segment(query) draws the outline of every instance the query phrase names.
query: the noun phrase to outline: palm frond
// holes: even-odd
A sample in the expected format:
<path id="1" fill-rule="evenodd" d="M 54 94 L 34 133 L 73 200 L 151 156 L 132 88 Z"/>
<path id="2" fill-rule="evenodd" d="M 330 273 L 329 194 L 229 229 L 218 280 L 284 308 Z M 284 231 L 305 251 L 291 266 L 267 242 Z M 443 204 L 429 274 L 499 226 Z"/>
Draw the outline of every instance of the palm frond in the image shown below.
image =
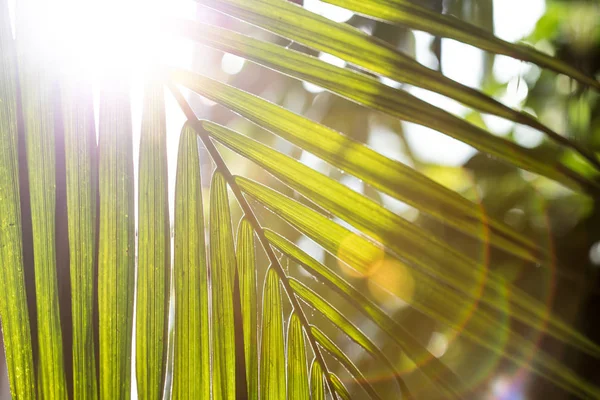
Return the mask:
<path id="1" fill-rule="evenodd" d="M 143 101 L 136 214 L 132 110 L 127 85 L 101 87 L 99 111 L 99 139 L 96 145 L 92 87 L 41 62 L 44 38 L 27 8 L 17 9 L 17 40 L 13 39 L 6 1 L 0 0 L 0 285 L 0 308 L 12 396 L 18 398 L 129 399 L 132 394 L 131 369 L 135 364 L 137 392 L 141 399 L 351 399 L 358 392 L 376 400 L 385 398 L 380 382 L 372 381 L 363 361 L 339 342 L 348 338 L 367 360 L 381 365 L 397 398 L 419 398 L 408 371 L 397 362 L 402 357 L 411 362 L 444 399 L 461 399 L 473 394 L 450 358 L 440 357 L 414 333 L 409 319 L 399 319 L 377 293 L 415 311 L 424 323 L 444 329 L 519 369 L 540 376 L 578 398 L 600 398 L 600 389 L 538 346 L 538 338 L 524 331 L 543 334 L 587 356 L 600 357 L 600 347 L 550 311 L 549 306 L 511 281 L 501 266 L 489 266 L 489 253 L 498 252 L 523 268 L 554 269 L 553 250 L 503 221 L 494 212 L 430 178 L 423 168 L 413 168 L 372 149 L 364 142 L 239 87 L 177 66 L 162 67 L 147 83 Z M 284 46 L 261 39 L 233 30 L 197 21 L 168 20 L 169 31 L 218 51 L 236 55 L 280 74 L 318 86 L 370 112 L 430 128 L 471 146 L 507 166 L 531 172 L 544 182 L 555 182 L 583 198 L 600 194 L 600 163 L 592 147 L 552 129 L 533 117 L 423 65 L 385 41 L 349 24 L 335 22 L 285 0 L 198 0 L 199 5 L 304 46 Z M 522 44 L 508 43 L 473 25 L 407 0 L 324 0 L 385 24 L 406 26 L 536 64 L 598 90 L 599 81 L 567 63 Z M 543 132 L 547 151 L 525 148 L 509 137 L 498 137 L 469 117 L 458 117 L 403 90 L 384 84 L 383 78 L 436 92 L 468 107 Z M 165 87 L 169 89 L 187 120 L 180 133 L 175 180 L 172 253 L 171 240 Z M 59 300 L 62 267 L 58 234 L 60 179 L 65 179 L 68 229 L 70 301 L 68 309 Z M 226 125 L 217 118 L 200 119 L 178 86 L 214 102 L 252 124 Z M 366 183 L 368 190 L 357 191 L 337 179 L 338 173 L 321 172 L 278 147 L 283 141 Z M 382 193 L 423 213 L 415 222 L 387 208 L 377 198 Z M 23 248 L 33 245 L 35 291 L 27 293 Z M 485 256 L 464 253 L 447 232 L 480 246 Z M 251 162 L 258 175 L 250 177 L 230 165 L 231 157 Z M 341 58 L 350 67 L 333 66 L 309 53 L 320 52 Z M 299 240 L 308 239 L 326 254 L 322 259 L 307 253 Z M 255 127 L 275 135 L 275 145 L 253 135 Z M 28 243 L 21 217 L 32 218 L 32 243 Z M 24 183 L 32 195 L 29 203 L 20 196 Z M 19 165 L 19 144 L 25 147 L 24 165 Z"/>

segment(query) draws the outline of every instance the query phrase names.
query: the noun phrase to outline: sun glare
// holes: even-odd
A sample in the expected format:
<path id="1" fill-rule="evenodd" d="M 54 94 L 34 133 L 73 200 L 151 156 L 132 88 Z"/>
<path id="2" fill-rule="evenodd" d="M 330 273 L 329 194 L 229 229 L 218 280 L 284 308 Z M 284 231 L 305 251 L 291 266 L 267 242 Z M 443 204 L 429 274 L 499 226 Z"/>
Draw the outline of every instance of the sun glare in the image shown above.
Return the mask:
<path id="1" fill-rule="evenodd" d="M 17 40 L 26 36 L 44 58 L 44 62 L 50 63 L 69 76 L 83 76 L 93 79 L 100 79 L 116 76 L 120 77 L 143 74 L 154 67 L 164 64 L 179 64 L 186 52 L 182 50 L 182 41 L 167 32 L 165 27 L 170 17 L 189 18 L 195 16 L 195 3 L 191 1 L 170 2 L 163 0 L 56 0 L 52 2 L 32 0 L 20 9 L 20 2 L 17 6 L 17 25 L 16 32 Z"/>

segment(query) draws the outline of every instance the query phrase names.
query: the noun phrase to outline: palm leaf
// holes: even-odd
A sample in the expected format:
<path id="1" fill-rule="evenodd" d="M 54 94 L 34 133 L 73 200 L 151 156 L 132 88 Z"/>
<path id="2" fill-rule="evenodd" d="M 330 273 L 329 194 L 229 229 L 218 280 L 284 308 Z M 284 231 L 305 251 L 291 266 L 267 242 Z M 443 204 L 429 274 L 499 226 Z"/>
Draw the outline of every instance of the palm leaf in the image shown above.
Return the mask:
<path id="1" fill-rule="evenodd" d="M 98 275 L 98 283 L 100 358 L 100 398 L 114 398 L 129 399 L 130 393 L 134 286 L 134 267 L 135 263 L 134 230 L 133 154 L 131 136 L 131 116 L 128 95 L 121 89 L 102 94 L 100 107 L 99 146 L 100 157 L 99 166 L 100 213 L 99 226 Z"/>
<path id="2" fill-rule="evenodd" d="M 17 44 L 17 53 L 24 134 L 26 147 L 32 228 L 35 277 L 36 306 L 38 326 L 37 333 L 39 351 L 38 378 L 38 395 L 64 400 L 67 396 L 67 389 L 63 345 L 63 336 L 60 319 L 57 273 L 56 252 L 56 193 L 55 110 L 54 103 L 56 99 L 54 89 L 57 83 L 57 77 L 47 64 L 40 62 L 41 54 L 35 50 L 46 40 L 37 36 L 43 30 L 30 28 L 38 23 L 35 14 L 23 4 L 17 16 L 17 30 L 19 37 Z"/>
<path id="3" fill-rule="evenodd" d="M 286 360 L 287 368 L 287 399 L 310 400 L 310 391 L 308 375 L 306 352 L 302 323 L 297 314 L 292 313 L 288 323 Z"/>
<path id="4" fill-rule="evenodd" d="M 98 386 L 96 372 L 96 347 L 94 335 L 94 297 L 97 284 L 95 272 L 96 259 L 98 174 L 97 167 L 97 147 L 94 123 L 91 87 L 76 83 L 63 87 L 62 93 L 65 146 L 66 178 L 71 285 L 73 340 L 73 396 L 83 399 L 96 399 L 98 395 Z"/>
<path id="5" fill-rule="evenodd" d="M 311 364 L 310 371 L 310 389 L 311 399 L 316 400 L 325 400 L 325 390 L 323 372 L 319 363 L 313 360 Z"/>
<path id="6" fill-rule="evenodd" d="M 380 242 L 398 255 L 462 291 L 481 298 L 484 303 L 493 308 L 501 307 L 496 300 L 508 286 L 513 294 L 509 300 L 516 304 L 512 315 L 523 323 L 535 326 L 545 314 L 545 306 L 517 288 L 509 285 L 502 278 L 492 271 L 488 271 L 477 262 L 457 252 L 448 245 L 434 238 L 430 234 L 382 207 L 375 202 L 293 159 L 255 141 L 214 123 L 205 120 L 198 129 L 204 128 L 215 138 L 233 150 L 257 163 L 324 209 L 348 222 L 365 234 Z M 548 317 L 548 333 L 563 341 L 593 354 L 600 354 L 598 346 L 556 318 Z M 484 278 L 489 291 L 480 293 L 480 284 Z"/>
<path id="7" fill-rule="evenodd" d="M 250 222 L 246 219 L 242 219 L 238 228 L 236 250 L 239 281 L 240 281 L 240 292 L 242 309 L 244 340 L 244 346 L 246 365 L 246 377 L 248 388 L 249 399 L 255 400 L 258 399 L 258 344 L 257 336 L 258 332 L 257 321 L 257 289 L 256 284 L 257 276 L 254 237 L 254 232 Z"/>
<path id="8" fill-rule="evenodd" d="M 395 80 L 436 92 L 457 100 L 475 109 L 529 125 L 533 125 L 538 129 L 544 130 L 556 139 L 564 141 L 556 134 L 523 113 L 517 112 L 476 90 L 458 83 L 433 70 L 422 65 L 407 55 L 397 51 L 389 44 L 348 25 L 334 22 L 287 1 L 277 0 L 260 0 L 251 5 L 241 0 L 197 0 L 202 4 L 261 27 L 282 36 L 313 48 L 336 56 L 367 70 Z M 598 89 L 600 85 L 597 81 L 588 78 L 587 83 L 593 83 Z M 595 156 L 589 155 L 590 160 L 600 166 Z M 256 3 L 261 5 L 258 13 Z"/>
<path id="9" fill-rule="evenodd" d="M 363 15 L 382 21 L 397 24 L 430 33 L 437 36 L 451 38 L 480 48 L 487 51 L 534 63 L 540 66 L 569 76 L 587 85 L 600 89 L 600 82 L 568 64 L 524 44 L 515 44 L 504 41 L 491 34 L 487 31 L 448 15 L 436 13 L 418 4 L 405 0 L 372 0 L 368 2 L 357 0 L 324 0 L 324 2 L 347 8 Z"/>
<path id="10" fill-rule="evenodd" d="M 182 400 L 191 398 L 206 400 L 210 399 L 210 359 L 209 336 L 205 333 L 209 332 L 209 314 L 208 271 L 206 259 L 200 164 L 198 149 L 198 141 L 195 131 L 186 125 L 181 134 L 178 158 L 175 200 L 174 264 L 173 268 L 175 289 L 175 339 L 172 395 L 174 400 Z"/>
<path id="11" fill-rule="evenodd" d="M 148 87 L 145 99 L 140 146 L 139 198 L 138 261 L 136 311 L 136 374 L 139 394 L 144 398 L 157 399 L 161 397 L 165 380 L 168 332 L 167 328 L 170 291 L 170 235 L 167 192 L 167 179 L 166 129 L 163 88 L 161 84 L 155 84 Z"/>
<path id="12" fill-rule="evenodd" d="M 260 394 L 261 399 L 269 400 L 282 399 L 286 398 L 285 359 L 285 351 L 283 323 L 282 303 L 279 278 L 274 269 L 270 269 L 267 273 L 263 294 L 263 306 L 261 330 L 262 330 L 261 348 L 260 381 Z"/>
<path id="13" fill-rule="evenodd" d="M 337 396 L 342 400 L 350 400 L 353 398 L 352 397 L 343 383 L 339 378 L 338 376 L 332 373 L 333 374 L 329 374 L 330 378 L 333 382 L 334 390 Z"/>
<path id="14" fill-rule="evenodd" d="M 326 335 L 316 327 L 314 325 L 311 330 L 318 343 L 342 364 L 352 375 L 357 382 L 372 399 L 381 399 L 381 398 L 370 384 L 368 380 L 361 372 L 358 368 L 338 346 Z"/>
<path id="15" fill-rule="evenodd" d="M 223 175 L 217 171 L 213 176 L 211 186 L 210 213 L 210 279 L 212 291 L 212 346 L 213 396 L 218 398 L 231 399 L 235 398 L 236 382 L 234 311 L 233 296 L 235 271 L 237 267 L 235 255 L 229 203 L 226 184 Z"/>
<path id="16" fill-rule="evenodd" d="M 22 231 L 19 180 L 19 168 L 17 156 L 17 109 L 16 64 L 14 44 L 10 29 L 7 3 L 0 0 L 0 244 L 0 292 L 0 315 L 10 387 L 13 397 L 23 399 L 35 397 L 35 386 L 31 336 L 25 286 L 22 244 Z"/>
<path id="17" fill-rule="evenodd" d="M 293 279 L 289 282 L 296 294 L 311 307 L 320 312 L 330 320 L 333 324 L 350 338 L 364 349 L 374 358 L 386 366 L 394 376 L 402 393 L 403 398 L 412 398 L 405 383 L 401 377 L 400 372 L 375 344 L 358 328 L 320 296 L 309 288 L 297 280 Z"/>
<path id="18" fill-rule="evenodd" d="M 16 53 L 5 1 L 0 0 L 0 288 L 7 293 L 0 302 L 12 396 L 25 398 L 111 398 L 128 399 L 131 395 L 133 310 L 135 293 L 137 390 L 141 398 L 348 399 L 355 396 L 355 383 L 341 381 L 347 371 L 370 398 L 383 398 L 383 386 L 374 387 L 365 368 L 336 343 L 338 333 L 356 343 L 394 378 L 404 400 L 416 381 L 396 364 L 398 354 L 385 354 L 388 348 L 399 349 L 446 399 L 470 395 L 470 382 L 463 382 L 450 355 L 437 358 L 387 306 L 378 294 L 405 301 L 427 323 L 452 332 L 519 368 L 534 373 L 579 398 L 599 398 L 600 390 L 539 348 L 537 340 L 521 330 L 545 334 L 597 358 L 600 347 L 549 312 L 548 307 L 507 280 L 505 271 L 464 253 L 436 228 L 461 231 L 460 238 L 499 250 L 515 264 L 553 266 L 553 252 L 489 214 L 496 213 L 431 180 L 423 173 L 374 151 L 365 144 L 253 94 L 202 75 L 175 68 L 149 80 L 143 108 L 139 171 L 138 243 L 135 249 L 135 223 L 132 128 L 129 87 L 100 84 L 99 143 L 96 147 L 90 86 L 65 73 L 59 77 L 44 60 L 55 59 L 41 15 L 29 0 L 18 9 Z M 348 24 L 336 23 L 285 0 L 198 0 L 202 5 L 307 47 L 302 52 L 241 33 L 207 24 L 178 20 L 169 20 L 170 30 L 219 51 L 236 55 L 293 78 L 315 84 L 368 110 L 431 128 L 469 145 L 507 165 L 529 171 L 574 190 L 595 196 L 600 191 L 597 179 L 600 163 L 592 150 L 546 126 L 530 116 L 424 66 L 386 42 Z M 381 22 L 405 25 L 540 65 L 599 89 L 598 81 L 562 61 L 522 45 L 505 42 L 478 28 L 406 0 L 325 0 Z M 324 174 L 275 149 L 262 142 L 211 121 L 199 120 L 176 84 L 193 91 L 369 185 L 363 194 L 346 186 L 333 174 Z M 470 118 L 459 118 L 400 89 L 384 85 L 383 77 L 434 91 L 475 109 L 542 131 L 552 142 L 532 151 L 482 129 Z M 171 265 L 164 79 L 188 120 L 179 138 L 174 208 L 174 322 L 170 328 Z M 55 227 L 60 227 L 61 185 L 65 177 L 71 288 L 70 310 L 58 295 L 62 264 Z M 427 214 L 411 222 L 373 200 L 380 191 Z M 254 162 L 262 184 L 243 176 L 233 175 L 227 163 L 230 155 Z M 214 164 L 206 221 L 200 165 L 210 157 Z M 286 238 L 301 235 L 327 252 L 321 263 Z M 24 250 L 34 248 L 35 293 L 26 293 Z M 349 69 L 331 65 L 306 53 L 321 52 L 337 56 L 351 64 Z M 27 299 L 36 297 L 37 319 L 30 320 Z M 26 151 L 25 165 L 16 165 L 19 140 Z M 38 334 L 39 361 L 30 332 Z M 242 215 L 234 242 L 235 219 L 241 209 Z M 29 217 L 33 227 L 32 244 L 26 231 Z M 31 191 L 31 202 L 22 194 L 23 184 Z M 238 154 L 220 155 L 221 145 Z M 356 321 L 358 317 L 374 330 L 373 334 Z M 67 174 L 60 169 L 63 150 Z M 428 226 L 430 216 L 436 221 L 435 230 Z M 317 322 L 332 323 L 328 331 Z M 223 123 L 219 111 L 213 117 Z M 366 283 L 373 297 L 363 290 Z"/>
<path id="19" fill-rule="evenodd" d="M 375 78 L 352 70 L 332 65 L 308 55 L 231 31 L 206 24 L 199 24 L 181 20 L 173 21 L 173 29 L 185 36 L 214 48 L 240 56 L 296 78 L 316 84 L 352 101 L 369 107 L 405 121 L 416 123 L 440 131 L 471 145 L 478 149 L 503 158 L 512 151 L 514 157 L 524 150 L 509 142 L 490 135 L 484 130 L 469 123 L 402 90 L 393 88 L 384 84 Z M 547 127 L 528 114 L 514 111 L 502 106 L 504 112 L 502 116 L 541 131 L 557 142 L 575 150 L 588 159 L 596 168 L 600 168 L 600 163 L 594 154 L 583 147 Z M 503 147 L 508 148 L 503 153 Z"/>

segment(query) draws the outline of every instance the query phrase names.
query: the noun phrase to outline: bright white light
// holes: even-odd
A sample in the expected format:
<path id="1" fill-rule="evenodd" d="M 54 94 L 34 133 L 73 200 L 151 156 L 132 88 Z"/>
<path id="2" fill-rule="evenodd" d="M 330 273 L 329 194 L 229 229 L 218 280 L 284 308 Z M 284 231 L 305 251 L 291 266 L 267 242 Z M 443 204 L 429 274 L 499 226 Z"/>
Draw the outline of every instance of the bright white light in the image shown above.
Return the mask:
<path id="1" fill-rule="evenodd" d="M 332 55 L 328 53 L 320 52 L 319 56 L 317 57 L 321 60 L 324 61 L 329 64 L 339 67 L 345 67 L 347 63 L 342 59 L 338 57 Z"/>
<path id="2" fill-rule="evenodd" d="M 378 77 L 379 81 L 385 85 L 397 89 L 402 87 L 402 83 L 396 81 L 386 77 L 382 76 Z"/>
<path id="3" fill-rule="evenodd" d="M 520 108 L 523 103 L 527 97 L 528 93 L 528 88 L 527 83 L 520 78 L 516 77 L 511 79 L 507 86 L 506 90 L 500 100 L 509 107 L 514 108 Z"/>
<path id="4" fill-rule="evenodd" d="M 514 128 L 515 124 L 514 122 L 492 115 L 482 114 L 482 118 L 484 122 L 490 131 L 492 133 L 499 136 L 505 136 Z"/>
<path id="5" fill-rule="evenodd" d="M 444 334 L 438 332 L 434 332 L 431 337 L 429 342 L 427 348 L 436 358 L 440 358 L 445 354 L 447 350 L 449 345 L 448 340 Z"/>
<path id="6" fill-rule="evenodd" d="M 413 86 L 408 89 L 408 92 L 422 100 L 443 110 L 458 116 L 463 116 L 467 114 L 468 110 L 465 106 L 455 100 L 449 98 L 437 93 Z"/>
<path id="7" fill-rule="evenodd" d="M 196 6 L 191 2 L 183 1 L 172 3 L 162 0 L 56 0 L 52 2 L 40 1 L 36 3 L 35 11 L 30 10 L 33 20 L 40 23 L 37 34 L 54 62 L 60 70 L 72 76 L 93 76 L 101 79 L 115 76 L 132 75 L 139 75 L 159 65 L 167 63 L 171 65 L 180 61 L 183 47 L 188 47 L 185 42 L 167 34 L 164 28 L 167 17 L 193 14 Z M 22 34 L 17 27 L 17 37 Z"/>
<path id="8" fill-rule="evenodd" d="M 408 165 L 412 166 L 412 162 L 410 160 L 403 152 L 403 145 L 398 133 L 392 130 L 385 125 L 375 124 L 372 128 L 369 135 L 367 143 L 369 146 L 381 154 L 393 159 L 400 161 Z"/>
<path id="9" fill-rule="evenodd" d="M 600 241 L 598 242 L 597 242 L 590 248 L 589 255 L 590 260 L 593 264 L 597 266 L 600 265 Z"/>
<path id="10" fill-rule="evenodd" d="M 544 136 L 541 132 L 530 127 L 522 125 L 520 125 L 515 128 L 514 133 L 513 132 L 515 142 L 522 146 L 526 148 L 534 148 L 538 146 L 542 143 Z"/>
<path id="11" fill-rule="evenodd" d="M 431 46 L 434 39 L 433 35 L 420 31 L 414 31 L 415 45 L 415 50 L 416 60 L 420 63 L 432 69 L 437 69 L 439 65 L 438 61 L 436 57 L 431 50 Z"/>
<path id="12" fill-rule="evenodd" d="M 331 4 L 328 4 L 318 0 L 304 0 L 304 8 L 312 12 L 316 13 L 325 17 L 335 22 L 346 22 L 355 14 L 351 11 Z"/>
<path id="13" fill-rule="evenodd" d="M 319 86 L 306 81 L 303 81 L 302 84 L 305 90 L 309 92 L 314 94 L 323 92 L 325 89 Z"/>
<path id="14" fill-rule="evenodd" d="M 410 123 L 402 123 L 405 130 L 406 138 L 414 153 L 421 160 L 439 165 L 452 166 L 461 166 L 477 152 L 474 148 L 453 138 L 423 126 Z"/>
<path id="15" fill-rule="evenodd" d="M 532 68 L 532 64 L 526 63 L 520 60 L 505 56 L 501 55 L 497 55 L 494 60 L 493 73 L 495 77 L 498 82 L 503 83 L 510 81 L 510 80 L 515 77 L 524 76 Z"/>
<path id="16" fill-rule="evenodd" d="M 501 0 L 493 2 L 494 22 L 495 34 L 502 39 L 513 42 L 521 39 L 532 31 L 540 17 L 545 13 L 545 0 Z"/>
<path id="17" fill-rule="evenodd" d="M 242 70 L 246 60 L 238 56 L 231 54 L 227 53 L 223 55 L 221 62 L 221 67 L 224 72 L 230 75 L 235 75 Z"/>
<path id="18" fill-rule="evenodd" d="M 441 60 L 443 73 L 448 77 L 467 86 L 477 88 L 481 85 L 483 70 L 482 66 L 483 62 L 483 52 L 475 47 L 461 43 L 451 39 L 443 39 L 442 44 L 443 48 Z"/>

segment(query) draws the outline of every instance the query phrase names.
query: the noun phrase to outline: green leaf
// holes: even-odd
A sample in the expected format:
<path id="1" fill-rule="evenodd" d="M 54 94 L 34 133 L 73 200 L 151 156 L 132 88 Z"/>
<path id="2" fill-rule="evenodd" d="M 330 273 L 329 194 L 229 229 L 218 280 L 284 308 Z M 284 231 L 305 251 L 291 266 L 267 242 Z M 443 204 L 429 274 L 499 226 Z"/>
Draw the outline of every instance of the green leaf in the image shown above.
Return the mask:
<path id="1" fill-rule="evenodd" d="M 250 120 L 298 146 L 320 157 L 334 166 L 352 174 L 385 193 L 428 213 L 440 220 L 487 242 L 486 230 L 482 228 L 482 222 L 488 219 L 481 209 L 458 194 L 438 184 L 402 163 L 388 158 L 372 150 L 366 146 L 333 130 L 293 113 L 265 100 L 203 76 L 181 71 L 173 73 L 174 78 L 198 93 L 220 103 Z M 501 224 L 491 226 L 510 237 L 512 230 Z"/>
<path id="2" fill-rule="evenodd" d="M 487 51 L 534 63 L 540 66 L 569 76 L 583 83 L 599 89 L 600 85 L 598 81 L 555 57 L 552 57 L 524 44 L 516 44 L 510 43 L 496 37 L 485 30 L 449 15 L 438 13 L 416 3 L 405 0 L 372 0 L 368 1 L 356 0 L 323 0 L 324 2 L 340 6 L 366 16 L 382 21 L 409 27 L 413 29 L 428 32 L 436 36 L 446 37 L 469 44 Z"/>
<path id="3" fill-rule="evenodd" d="M 325 394 L 324 377 L 321 365 L 313 358 L 310 369 L 310 398 L 313 400 L 325 400 Z"/>
<path id="4" fill-rule="evenodd" d="M 342 400 L 351 400 L 352 398 L 350 394 L 347 389 L 337 375 L 330 373 L 329 376 L 332 382 L 334 389 L 336 393 L 341 399 Z"/>
<path id="5" fill-rule="evenodd" d="M 100 101 L 99 142 L 100 163 L 99 168 L 100 211 L 98 273 L 99 328 L 100 350 L 100 399 L 129 399 L 130 395 L 134 284 L 135 250 L 134 184 L 131 115 L 128 93 L 123 89 L 111 89 L 111 91 L 102 93 Z"/>
<path id="6" fill-rule="evenodd" d="M 290 279 L 290 286 L 294 289 L 295 293 L 311 307 L 323 314 L 326 317 L 345 334 L 364 349 L 374 358 L 386 366 L 394 376 L 402 392 L 404 400 L 411 397 L 407 387 L 401 376 L 400 371 L 397 371 L 393 364 L 373 342 L 364 333 L 333 307 L 324 299 L 299 281 L 294 279 Z"/>
<path id="7" fill-rule="evenodd" d="M 270 268 L 267 272 L 263 293 L 262 332 L 260 366 L 260 398 L 266 400 L 279 400 L 286 399 L 285 352 L 282 305 L 279 277 L 274 269 Z"/>
<path id="8" fill-rule="evenodd" d="M 0 0 L 0 244 L 0 316 L 6 361 L 11 394 L 13 399 L 35 399 L 35 386 L 31 336 L 24 276 L 19 179 L 17 117 L 17 89 L 16 60 L 7 4 L 5 0 Z"/>
<path id="9" fill-rule="evenodd" d="M 310 393 L 307 361 L 305 343 L 303 329 L 301 321 L 297 314 L 293 312 L 290 317 L 288 326 L 287 341 L 287 398 L 291 400 L 308 400 L 311 398 Z"/>
<path id="10" fill-rule="evenodd" d="M 162 83 L 149 83 L 146 90 L 141 131 L 139 162 L 138 261 L 136 315 L 136 371 L 138 394 L 144 399 L 161 399 L 165 379 L 168 336 L 168 318 L 170 287 L 170 233 L 167 186 L 168 184 L 167 171 L 166 132 L 164 97 Z"/>
<path id="11" fill-rule="evenodd" d="M 241 0 L 198 0 L 200 3 L 273 32 L 284 37 L 320 51 L 331 54 L 367 70 L 395 80 L 436 92 L 457 100 L 475 109 L 519 122 L 541 124 L 529 117 L 506 106 L 477 90 L 461 84 L 445 76 L 441 73 L 424 66 L 409 56 L 396 50 L 391 44 L 370 35 L 348 24 L 336 23 L 293 3 L 281 0 L 257 0 L 251 3 Z M 596 87 L 600 89 L 600 84 L 596 83 Z"/>
<path id="12" fill-rule="evenodd" d="M 342 185 L 302 164 L 294 159 L 274 150 L 263 144 L 222 126 L 208 121 L 203 121 L 198 124 L 198 129 L 205 129 L 212 136 L 231 149 L 257 163 L 281 180 L 326 209 L 330 210 L 360 229 L 374 233 L 384 238 L 394 238 L 398 235 L 418 235 L 412 243 L 432 244 L 443 246 L 445 251 L 449 249 L 448 245 L 426 233 L 370 200 L 354 192 Z M 517 239 L 518 244 L 496 235 L 490 244 L 528 260 L 539 262 L 535 245 L 528 239 L 503 224 L 488 217 L 490 225 L 500 227 L 502 231 Z M 481 226 L 468 225 L 469 233 L 475 237 L 483 234 Z M 456 250 L 449 250 L 456 255 Z M 374 219 L 374 214 L 380 215 Z M 472 203 L 471 208 L 476 208 Z"/>
<path id="13" fill-rule="evenodd" d="M 38 396 L 55 399 L 67 399 L 67 391 L 58 289 L 56 254 L 56 164 L 55 125 L 57 76 L 51 68 L 50 63 L 41 61 L 47 53 L 42 51 L 47 42 L 38 23 L 39 19 L 33 11 L 35 5 L 25 2 L 20 5 L 17 15 L 17 31 L 19 35 L 17 46 L 19 80 L 29 185 L 35 279 L 35 289 L 39 359 L 36 372 L 38 385 Z"/>
<path id="14" fill-rule="evenodd" d="M 244 346 L 246 365 L 246 377 L 248 389 L 249 400 L 258 400 L 258 341 L 257 336 L 258 332 L 257 321 L 258 316 L 257 299 L 257 278 L 254 236 L 254 231 L 250 222 L 246 218 L 242 219 L 238 228 L 236 253 L 238 264 L 237 263 L 239 277 L 243 324 L 244 338 Z"/>
<path id="15" fill-rule="evenodd" d="M 65 79 L 62 89 L 63 120 L 65 143 L 66 182 L 71 285 L 72 320 L 73 342 L 73 397 L 80 399 L 95 399 L 99 396 L 96 370 L 96 354 L 94 332 L 94 317 L 93 313 L 96 278 L 95 264 L 96 260 L 97 200 L 98 191 L 97 148 L 94 121 L 91 85 Z"/>
<path id="16" fill-rule="evenodd" d="M 541 319 L 548 318 L 548 332 L 556 338 L 590 353 L 600 354 L 598 346 L 553 316 L 546 316 L 547 312 L 546 306 L 519 289 L 512 286 L 494 272 L 459 252 L 422 229 L 384 208 L 372 200 L 291 158 L 247 137 L 208 121 L 203 121 L 198 128 L 207 130 L 209 134 L 231 149 L 255 162 L 318 205 L 346 221 L 392 250 L 396 254 L 458 289 L 475 297 L 480 297 L 483 302 L 493 308 L 503 310 L 497 299 L 508 286 L 511 291 L 510 301 L 516 305 L 512 311 L 512 316 L 529 325 L 538 326 Z M 480 287 L 484 281 L 489 290 L 481 293 Z"/>
<path id="17" fill-rule="evenodd" d="M 520 147 L 504 139 L 499 138 L 472 124 L 424 101 L 400 89 L 396 89 L 384 84 L 375 78 L 352 70 L 332 65 L 312 56 L 271 43 L 263 41 L 222 28 L 183 20 L 175 20 L 171 28 L 185 36 L 214 48 L 243 57 L 290 76 L 310 82 L 329 90 L 357 103 L 382 112 L 405 121 L 416 123 L 444 133 L 486 152 L 506 159 L 524 151 Z M 528 114 L 510 110 L 511 115 L 510 119 L 542 131 L 554 140 L 579 152 L 600 168 L 597 158 L 586 149 L 553 131 Z"/>
<path id="18" fill-rule="evenodd" d="M 184 400 L 191 399 L 210 400 L 210 373 L 208 272 L 205 246 L 201 175 L 197 135 L 190 125 L 186 123 L 180 137 L 175 192 L 174 261 L 175 307 L 175 338 L 173 384 L 172 394 L 174 400 Z"/>
<path id="19" fill-rule="evenodd" d="M 535 342 L 530 342 L 489 316 L 483 311 L 464 307 L 463 299 L 454 292 L 447 290 L 434 281 L 423 277 L 416 279 L 431 289 L 423 303 L 419 305 L 420 301 L 414 300 L 411 304 L 437 321 L 453 327 L 454 315 L 463 312 L 471 313 L 467 325 L 459 328 L 465 337 L 501 356 L 552 381 L 556 384 L 575 394 L 591 397 L 598 396 L 599 389 L 578 377 L 573 372 L 539 350 Z M 410 359 L 420 366 L 422 371 L 442 388 L 459 397 L 461 393 L 465 393 L 460 382 L 438 359 L 434 357 L 398 324 L 391 319 L 377 306 L 324 265 L 316 261 L 294 245 L 274 232 L 267 230 L 265 233 L 270 243 L 311 272 L 323 278 L 325 283 L 340 294 L 375 323 L 397 343 Z M 507 334 L 506 347 L 498 347 L 486 340 L 486 335 L 490 331 Z M 362 250 L 366 242 L 355 243 L 355 247 Z"/>
<path id="20" fill-rule="evenodd" d="M 311 331 L 318 343 L 333 356 L 349 371 L 356 381 L 368 394 L 373 399 L 381 399 L 381 398 L 370 384 L 367 379 L 358 368 L 334 342 L 315 326 L 311 326 Z"/>
<path id="21" fill-rule="evenodd" d="M 364 314 L 368 317 L 393 339 L 397 343 L 410 359 L 414 360 L 416 364 L 421 365 L 423 360 L 431 360 L 422 366 L 423 373 L 449 391 L 448 395 L 458 397 L 464 392 L 461 387 L 462 385 L 454 375 L 443 363 L 433 356 L 401 326 L 395 322 L 377 306 L 349 284 L 324 265 L 318 262 L 287 240 L 270 230 L 266 230 L 265 234 L 270 243 L 286 255 L 300 264 L 311 273 L 320 276 L 328 286 L 339 293 Z M 326 311 L 323 307 L 319 311 Z"/>
<path id="22" fill-rule="evenodd" d="M 235 399 L 236 387 L 235 372 L 236 374 L 234 311 L 233 295 L 236 264 L 231 217 L 226 182 L 222 174 L 218 171 L 213 174 L 211 186 L 210 213 L 210 269 L 212 296 L 212 345 L 213 397 L 221 399 Z"/>

